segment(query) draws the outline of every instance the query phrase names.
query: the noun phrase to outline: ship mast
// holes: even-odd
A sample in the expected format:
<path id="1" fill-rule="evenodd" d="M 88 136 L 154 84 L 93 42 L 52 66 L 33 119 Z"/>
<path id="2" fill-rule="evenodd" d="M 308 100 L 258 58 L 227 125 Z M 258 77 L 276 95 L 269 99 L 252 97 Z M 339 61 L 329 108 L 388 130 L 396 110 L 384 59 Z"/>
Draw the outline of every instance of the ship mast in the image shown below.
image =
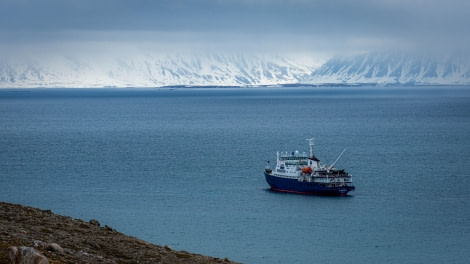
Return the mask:
<path id="1" fill-rule="evenodd" d="M 310 153 L 310 157 L 313 157 L 313 149 L 314 143 L 314 139 L 313 137 L 309 139 L 305 139 L 309 142 Z"/>

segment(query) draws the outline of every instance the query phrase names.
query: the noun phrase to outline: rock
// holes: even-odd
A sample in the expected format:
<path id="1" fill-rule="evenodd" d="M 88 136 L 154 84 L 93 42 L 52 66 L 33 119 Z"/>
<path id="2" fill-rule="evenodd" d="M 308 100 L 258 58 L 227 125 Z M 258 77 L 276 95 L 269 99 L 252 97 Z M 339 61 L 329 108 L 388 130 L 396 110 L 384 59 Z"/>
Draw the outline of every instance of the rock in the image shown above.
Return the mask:
<path id="1" fill-rule="evenodd" d="M 50 243 L 46 245 L 45 249 L 49 251 L 62 254 L 63 252 L 64 254 L 64 249 L 62 247 L 55 243 Z"/>
<path id="2" fill-rule="evenodd" d="M 114 229 L 107 225 L 105 225 L 105 229 L 108 231 L 112 231 L 110 232 L 116 231 Z"/>
<path id="3" fill-rule="evenodd" d="M 79 223 L 79 227 L 81 228 L 85 228 L 86 229 L 90 228 L 90 224 L 88 223 Z"/>
<path id="4" fill-rule="evenodd" d="M 47 244 L 44 242 L 39 240 L 35 240 L 33 243 L 34 248 L 37 249 L 40 247 L 43 247 Z"/>
<path id="5" fill-rule="evenodd" d="M 52 214 L 52 210 L 48 209 L 47 210 L 43 210 L 43 213 L 50 215 Z"/>
<path id="6" fill-rule="evenodd" d="M 99 221 L 95 219 L 91 219 L 89 222 L 90 224 L 96 226 L 100 226 L 100 222 Z"/>
<path id="7" fill-rule="evenodd" d="M 90 240 L 88 240 L 84 241 L 94 249 L 97 250 L 101 250 L 101 246 L 98 244 Z"/>
<path id="8" fill-rule="evenodd" d="M 49 264 L 49 263 L 46 257 L 40 253 L 35 249 L 30 247 L 21 246 L 19 247 L 12 246 L 8 248 L 10 259 L 12 264 Z"/>

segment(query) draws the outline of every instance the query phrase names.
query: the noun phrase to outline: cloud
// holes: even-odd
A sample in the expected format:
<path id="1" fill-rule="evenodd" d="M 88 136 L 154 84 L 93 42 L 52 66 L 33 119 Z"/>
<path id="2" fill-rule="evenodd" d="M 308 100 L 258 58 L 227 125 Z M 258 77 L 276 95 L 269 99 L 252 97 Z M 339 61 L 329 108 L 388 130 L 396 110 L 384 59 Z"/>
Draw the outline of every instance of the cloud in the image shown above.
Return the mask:
<path id="1" fill-rule="evenodd" d="M 69 48 L 83 50 L 99 50 L 103 47 L 118 49 L 179 50 L 199 50 L 241 52 L 306 52 L 330 54 L 366 51 L 377 49 L 406 49 L 439 51 L 466 50 L 470 43 L 470 0 L 413 0 L 293 0 L 289 1 L 273 0 L 133 0 L 3 0 L 0 4 L 0 45 L 5 49 L 30 49 L 34 45 L 37 49 L 64 50 Z"/>

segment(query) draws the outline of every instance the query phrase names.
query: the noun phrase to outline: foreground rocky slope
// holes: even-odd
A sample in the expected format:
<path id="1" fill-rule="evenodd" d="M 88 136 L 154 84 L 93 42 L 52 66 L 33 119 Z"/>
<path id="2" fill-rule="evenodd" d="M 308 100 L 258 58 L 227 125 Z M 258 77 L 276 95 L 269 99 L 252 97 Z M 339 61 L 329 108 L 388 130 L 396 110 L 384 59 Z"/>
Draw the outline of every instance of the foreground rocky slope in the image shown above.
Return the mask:
<path id="1" fill-rule="evenodd" d="M 185 251 L 176 251 L 167 246 L 158 246 L 120 233 L 108 226 L 102 227 L 97 220 L 85 221 L 55 214 L 48 210 L 44 210 L 7 203 L 0 201 L 0 263 L 11 263 L 9 252 L 12 246 L 18 248 L 25 246 L 36 250 L 47 258 L 49 263 L 235 263 L 228 260 L 189 253 Z"/>

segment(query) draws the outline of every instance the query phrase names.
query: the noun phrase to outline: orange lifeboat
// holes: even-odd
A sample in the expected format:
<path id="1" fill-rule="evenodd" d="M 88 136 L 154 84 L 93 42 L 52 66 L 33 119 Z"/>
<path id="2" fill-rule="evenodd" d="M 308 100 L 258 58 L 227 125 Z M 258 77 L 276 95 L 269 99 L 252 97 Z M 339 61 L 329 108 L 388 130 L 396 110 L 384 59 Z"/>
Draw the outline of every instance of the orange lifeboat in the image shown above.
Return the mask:
<path id="1" fill-rule="evenodd" d="M 302 167 L 302 172 L 305 173 L 311 173 L 312 172 L 312 168 L 310 167 L 304 167 L 303 169 Z"/>

